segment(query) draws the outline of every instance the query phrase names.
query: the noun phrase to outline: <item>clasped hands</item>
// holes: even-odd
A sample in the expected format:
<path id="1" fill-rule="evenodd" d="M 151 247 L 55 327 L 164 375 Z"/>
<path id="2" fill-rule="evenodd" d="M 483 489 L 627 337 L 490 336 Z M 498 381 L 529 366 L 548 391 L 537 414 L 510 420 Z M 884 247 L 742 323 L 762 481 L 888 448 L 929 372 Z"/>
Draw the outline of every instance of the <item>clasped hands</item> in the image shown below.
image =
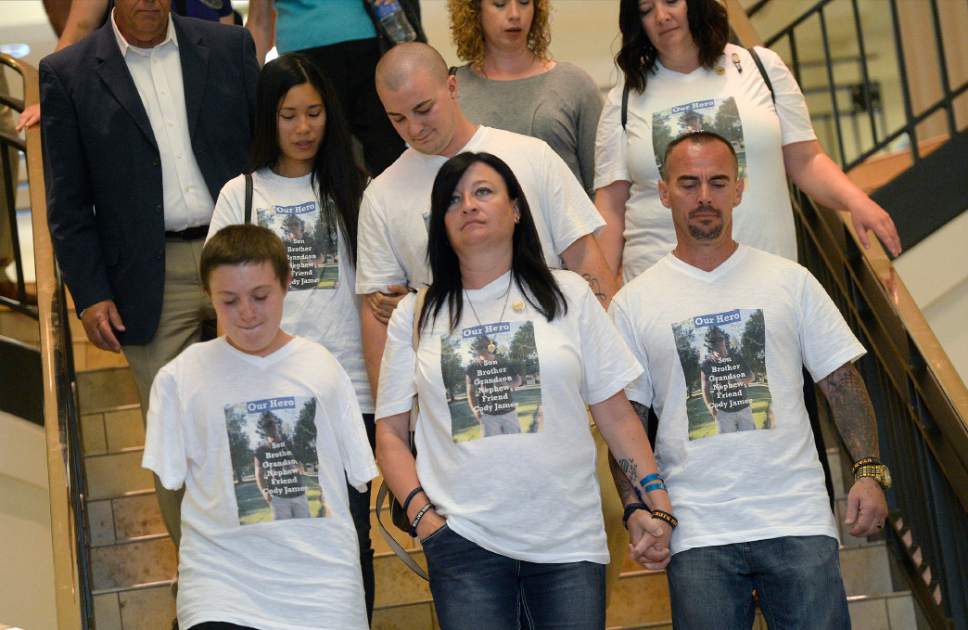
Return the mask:
<path id="1" fill-rule="evenodd" d="M 628 528 L 630 539 L 629 551 L 632 559 L 649 570 L 662 570 L 667 566 L 671 558 L 670 552 L 671 526 L 664 521 L 652 517 L 648 511 L 640 509 L 633 512 L 628 519 Z"/>

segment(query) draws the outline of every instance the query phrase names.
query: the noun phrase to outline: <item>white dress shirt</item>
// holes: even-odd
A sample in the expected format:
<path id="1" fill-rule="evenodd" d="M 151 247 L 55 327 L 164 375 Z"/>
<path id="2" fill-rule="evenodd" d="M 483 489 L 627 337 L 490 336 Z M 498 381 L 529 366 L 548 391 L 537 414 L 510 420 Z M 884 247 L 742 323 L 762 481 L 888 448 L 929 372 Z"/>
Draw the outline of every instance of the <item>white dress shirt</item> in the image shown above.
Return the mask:
<path id="1" fill-rule="evenodd" d="M 170 16 L 166 38 L 153 48 L 139 48 L 128 43 L 119 30 L 112 10 L 111 22 L 122 55 L 132 77 L 145 109 L 158 147 L 162 169 L 163 201 L 166 231 L 177 231 L 208 224 L 214 208 L 214 202 L 199 168 L 192 148 L 188 126 L 182 72 L 175 30 Z"/>

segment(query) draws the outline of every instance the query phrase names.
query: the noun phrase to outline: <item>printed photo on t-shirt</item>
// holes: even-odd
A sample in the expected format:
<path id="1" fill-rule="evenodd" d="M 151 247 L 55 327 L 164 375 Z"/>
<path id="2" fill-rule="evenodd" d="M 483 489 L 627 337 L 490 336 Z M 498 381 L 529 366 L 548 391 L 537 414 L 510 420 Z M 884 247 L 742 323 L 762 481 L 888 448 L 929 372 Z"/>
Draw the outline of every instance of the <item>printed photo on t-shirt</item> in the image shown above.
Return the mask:
<path id="1" fill-rule="evenodd" d="M 452 438 L 455 443 L 508 434 L 536 433 L 542 429 L 543 422 L 540 368 L 532 321 L 522 322 L 500 322 L 469 327 L 452 334 L 441 336 L 441 370 L 451 417 Z"/>
<path id="2" fill-rule="evenodd" d="M 774 428 L 775 424 L 767 375 L 765 355 L 765 324 L 762 309 L 738 309 L 724 312 L 696 316 L 671 325 L 680 362 L 686 383 L 686 402 L 689 440 L 695 440 L 725 433 Z"/>
<path id="3" fill-rule="evenodd" d="M 652 128 L 652 139 L 656 163 L 660 173 L 662 172 L 663 160 L 668 145 L 679 136 L 700 131 L 706 131 L 716 133 L 730 142 L 736 152 L 739 169 L 739 179 L 745 178 L 746 159 L 743 129 L 736 102 L 732 96 L 724 99 L 707 99 L 683 104 L 653 113 Z"/>
<path id="4" fill-rule="evenodd" d="M 240 525 L 297 518 L 325 517 L 327 510 L 318 479 L 318 459 L 316 449 L 316 401 L 314 397 L 290 396 L 247 401 L 226 405 L 224 409 Z"/>
<path id="5" fill-rule="evenodd" d="M 339 285 L 338 238 L 335 224 L 331 225 L 322 217 L 316 199 L 299 204 L 256 209 L 258 224 L 269 229 L 279 236 L 285 245 L 292 273 L 290 289 L 296 291 L 314 289 L 336 289 Z M 330 216 L 335 216 L 335 209 L 330 207 Z"/>

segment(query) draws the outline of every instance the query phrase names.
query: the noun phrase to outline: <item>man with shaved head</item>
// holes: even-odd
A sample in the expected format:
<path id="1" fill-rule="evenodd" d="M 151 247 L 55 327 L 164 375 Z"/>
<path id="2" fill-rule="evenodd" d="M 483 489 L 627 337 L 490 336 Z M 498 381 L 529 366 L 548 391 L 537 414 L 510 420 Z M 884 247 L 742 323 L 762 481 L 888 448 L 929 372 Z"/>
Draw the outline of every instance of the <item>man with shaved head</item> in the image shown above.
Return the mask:
<path id="1" fill-rule="evenodd" d="M 519 180 L 534 217 L 546 262 L 553 268 L 566 268 L 584 276 L 605 307 L 614 292 L 614 280 L 593 235 L 605 224 L 579 182 L 563 160 L 542 140 L 472 123 L 465 117 L 458 104 L 456 78 L 448 75 L 446 63 L 436 50 L 425 44 L 411 43 L 396 46 L 385 54 L 376 68 L 376 89 L 388 117 L 409 148 L 367 188 L 360 210 L 356 291 L 367 296 L 362 309 L 364 355 L 373 393 L 377 391 L 379 367 L 386 339 L 386 324 L 398 299 L 407 291 L 429 285 L 431 280 L 427 252 L 430 194 L 437 172 L 447 159 L 465 151 L 492 153 L 506 162 Z M 610 523 L 624 534 L 621 524 L 621 505 L 610 483 L 604 483 L 605 504 L 614 506 L 613 510 L 606 509 L 606 526 Z M 619 539 L 613 548 L 613 562 L 625 555 L 625 540 Z M 601 461 L 605 460 L 605 446 L 595 430 Z"/>
<path id="2" fill-rule="evenodd" d="M 667 570 L 674 628 L 750 628 L 754 620 L 753 589 L 769 628 L 838 629 L 851 627 L 838 556 L 838 534 L 804 401 L 802 365 L 824 393 L 833 419 L 854 460 L 854 482 L 848 493 L 845 526 L 852 536 L 871 536 L 882 529 L 888 508 L 882 488 L 891 484 L 886 468 L 878 460 L 877 424 L 864 382 L 852 363 L 866 353 L 823 288 L 806 269 L 787 259 L 737 243 L 732 237 L 733 212 L 743 196 L 744 180 L 738 179 L 736 153 L 728 140 L 706 131 L 681 136 L 667 147 L 658 188 L 662 204 L 670 209 L 677 238 L 676 248 L 622 288 L 609 308 L 617 327 L 645 370 L 625 391 L 644 422 L 651 405 L 659 415 L 655 455 L 680 521 L 671 538 L 671 558 Z M 614 471 L 629 512 L 645 508 L 620 470 Z"/>

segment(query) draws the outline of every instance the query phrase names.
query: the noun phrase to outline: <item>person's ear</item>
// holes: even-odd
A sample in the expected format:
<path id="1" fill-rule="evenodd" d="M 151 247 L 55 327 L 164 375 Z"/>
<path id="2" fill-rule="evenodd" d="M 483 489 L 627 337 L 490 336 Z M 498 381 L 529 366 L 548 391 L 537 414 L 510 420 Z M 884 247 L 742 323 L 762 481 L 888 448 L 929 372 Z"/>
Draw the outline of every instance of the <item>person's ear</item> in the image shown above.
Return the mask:
<path id="1" fill-rule="evenodd" d="M 744 178 L 737 181 L 735 191 L 735 198 L 734 207 L 740 205 L 745 189 L 745 184 L 746 180 Z"/>
<path id="2" fill-rule="evenodd" d="M 658 181 L 658 187 L 660 200 L 663 205 L 667 208 L 671 208 L 669 197 L 670 190 L 668 185 L 664 178 L 660 177 Z"/>
<path id="3" fill-rule="evenodd" d="M 459 96 L 459 91 L 457 79 L 456 75 L 453 74 L 449 74 L 447 80 L 447 88 L 448 92 L 452 99 L 458 100 Z"/>

